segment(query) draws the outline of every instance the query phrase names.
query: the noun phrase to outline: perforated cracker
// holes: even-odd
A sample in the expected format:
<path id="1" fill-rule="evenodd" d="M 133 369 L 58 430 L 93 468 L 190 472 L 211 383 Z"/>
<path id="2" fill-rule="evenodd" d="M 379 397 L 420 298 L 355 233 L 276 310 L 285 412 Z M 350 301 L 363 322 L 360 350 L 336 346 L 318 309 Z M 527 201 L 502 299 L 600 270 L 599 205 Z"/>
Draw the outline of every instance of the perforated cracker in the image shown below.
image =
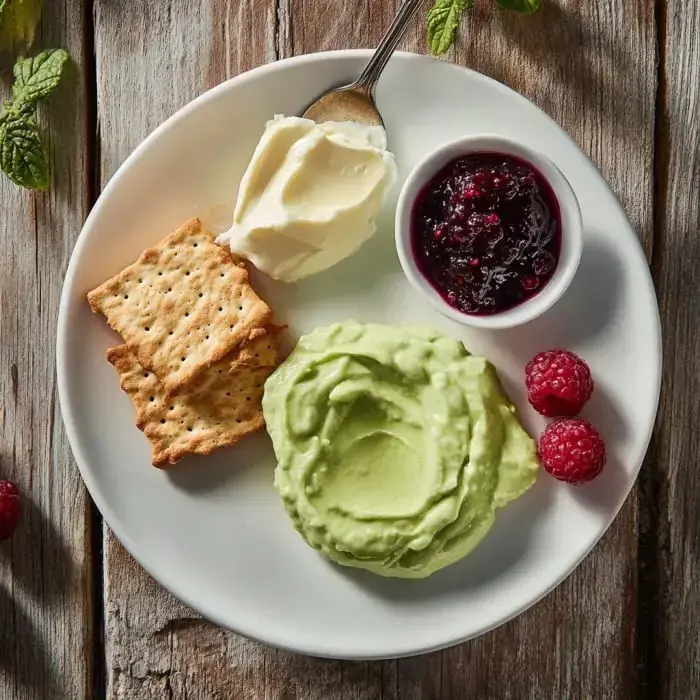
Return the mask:
<path id="1" fill-rule="evenodd" d="M 271 316 L 271 311 L 250 286 L 246 268 L 228 252 L 215 244 L 213 235 L 203 229 L 200 220 L 192 219 L 155 246 L 143 252 L 136 262 L 88 294 L 88 299 L 93 311 L 102 313 L 112 328 L 119 333 L 142 367 L 154 373 L 168 392 L 172 394 L 179 392 L 203 370 L 220 360 L 250 336 L 252 330 L 265 324 Z"/>
<path id="2" fill-rule="evenodd" d="M 153 465 L 159 467 L 166 467 L 191 454 L 206 455 L 221 447 L 233 445 L 264 426 L 261 404 L 264 382 L 278 363 L 277 337 L 278 329 L 272 328 L 267 332 L 258 335 L 219 362 L 206 369 L 178 395 L 170 396 L 156 376 L 141 366 L 133 353 L 124 345 L 108 350 L 107 357 L 119 374 L 121 387 L 130 397 L 136 409 L 136 423 L 151 443 Z"/>

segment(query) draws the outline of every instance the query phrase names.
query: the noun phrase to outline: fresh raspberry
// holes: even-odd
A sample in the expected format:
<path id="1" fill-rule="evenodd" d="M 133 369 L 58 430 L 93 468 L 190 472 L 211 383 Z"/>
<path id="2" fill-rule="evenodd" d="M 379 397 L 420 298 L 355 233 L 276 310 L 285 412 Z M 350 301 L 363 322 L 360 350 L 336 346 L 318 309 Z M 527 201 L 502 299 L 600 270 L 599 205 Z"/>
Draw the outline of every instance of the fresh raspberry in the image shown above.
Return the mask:
<path id="1" fill-rule="evenodd" d="M 600 473 L 606 461 L 605 444 L 596 429 L 586 420 L 579 418 L 562 418 L 551 423 L 540 437 L 538 449 L 540 460 L 545 470 L 559 480 L 574 484 L 590 481 Z"/>
<path id="2" fill-rule="evenodd" d="M 21 513 L 21 503 L 18 490 L 16 486 L 13 482 L 5 480 L 0 480 L 0 541 L 9 538 L 15 529 L 19 520 Z"/>
<path id="3" fill-rule="evenodd" d="M 526 386 L 530 403 L 540 414 L 549 417 L 577 415 L 591 396 L 594 386 L 588 366 L 581 358 L 569 351 L 560 348 L 536 355 L 526 366 Z"/>

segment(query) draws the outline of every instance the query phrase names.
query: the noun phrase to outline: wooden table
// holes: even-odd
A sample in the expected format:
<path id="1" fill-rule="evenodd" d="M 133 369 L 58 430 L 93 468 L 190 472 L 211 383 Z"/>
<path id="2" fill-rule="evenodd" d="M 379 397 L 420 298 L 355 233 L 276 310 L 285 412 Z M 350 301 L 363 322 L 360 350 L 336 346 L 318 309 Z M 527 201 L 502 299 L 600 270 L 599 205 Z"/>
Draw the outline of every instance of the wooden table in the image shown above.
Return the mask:
<path id="1" fill-rule="evenodd" d="M 83 486 L 66 439 L 57 402 L 54 363 L 55 326 L 62 280 L 75 239 L 97 194 L 135 146 L 159 123 L 204 90 L 256 65 L 308 51 L 375 45 L 399 0 L 52 0 L 46 1 L 37 44 L 67 47 L 75 61 L 68 79 L 40 115 L 49 130 L 55 183 L 48 194 L 27 194 L 0 176 L 0 476 L 16 480 L 28 501 L 24 521 L 12 540 L 0 545 L 0 696 L 3 700 L 172 699 L 480 699 L 689 699 L 700 696 L 700 479 L 697 475 L 700 355 L 700 3 L 677 0 L 544 0 L 545 9 L 528 19 L 499 12 L 482 0 L 462 27 L 459 44 L 446 58 L 475 68 L 521 91 L 557 120 L 595 161 L 627 210 L 648 254 L 659 298 L 664 330 L 664 384 L 657 428 L 639 482 L 609 532 L 570 578 L 533 609 L 496 631 L 458 647 L 418 658 L 368 663 L 322 661 L 286 654 L 248 641 L 209 624 L 171 597 L 146 575 L 104 527 Z M 423 26 L 415 26 L 403 48 L 424 52 Z M 8 95 L 10 57 L 1 58 L 0 95 Z"/>

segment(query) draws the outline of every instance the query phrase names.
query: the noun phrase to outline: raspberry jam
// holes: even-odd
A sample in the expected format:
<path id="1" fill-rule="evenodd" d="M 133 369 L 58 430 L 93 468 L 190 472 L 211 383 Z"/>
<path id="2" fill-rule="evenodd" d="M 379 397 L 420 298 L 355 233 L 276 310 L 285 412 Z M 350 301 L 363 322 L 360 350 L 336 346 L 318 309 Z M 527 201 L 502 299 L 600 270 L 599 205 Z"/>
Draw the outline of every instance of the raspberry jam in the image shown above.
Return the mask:
<path id="1" fill-rule="evenodd" d="M 453 160 L 433 177 L 420 192 L 413 206 L 411 228 L 413 254 L 423 275 L 452 307 L 464 313 L 474 315 L 491 315 L 514 307 L 535 296 L 551 279 L 559 260 L 561 237 L 561 224 L 559 206 L 550 185 L 532 165 L 514 156 L 488 152 L 472 154 Z"/>

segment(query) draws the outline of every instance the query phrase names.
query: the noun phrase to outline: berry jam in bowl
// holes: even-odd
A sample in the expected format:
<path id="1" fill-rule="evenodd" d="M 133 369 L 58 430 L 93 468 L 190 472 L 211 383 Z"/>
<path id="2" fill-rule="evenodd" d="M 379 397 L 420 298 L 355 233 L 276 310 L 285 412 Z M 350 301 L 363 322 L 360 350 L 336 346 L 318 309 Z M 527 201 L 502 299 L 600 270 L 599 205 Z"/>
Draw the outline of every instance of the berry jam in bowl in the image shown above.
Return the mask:
<path id="1" fill-rule="evenodd" d="M 396 240 L 399 259 L 409 281 L 444 315 L 462 324 L 489 329 L 509 328 L 531 321 L 549 309 L 566 291 L 578 269 L 582 248 L 582 222 L 578 201 L 567 179 L 546 156 L 514 140 L 494 135 L 478 135 L 464 138 L 438 148 L 416 166 L 402 188 L 396 212 Z"/>

